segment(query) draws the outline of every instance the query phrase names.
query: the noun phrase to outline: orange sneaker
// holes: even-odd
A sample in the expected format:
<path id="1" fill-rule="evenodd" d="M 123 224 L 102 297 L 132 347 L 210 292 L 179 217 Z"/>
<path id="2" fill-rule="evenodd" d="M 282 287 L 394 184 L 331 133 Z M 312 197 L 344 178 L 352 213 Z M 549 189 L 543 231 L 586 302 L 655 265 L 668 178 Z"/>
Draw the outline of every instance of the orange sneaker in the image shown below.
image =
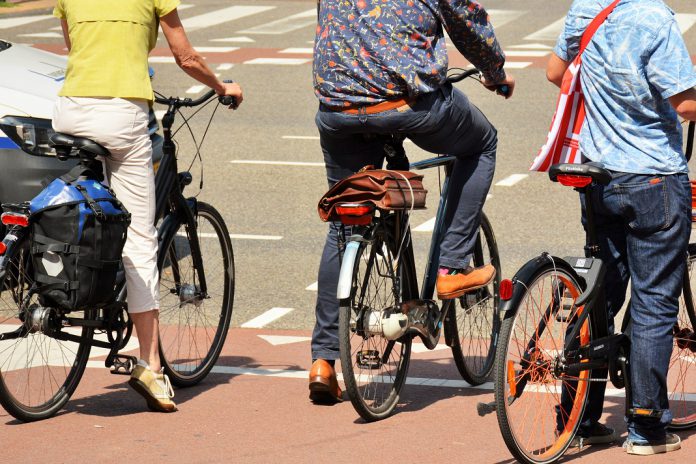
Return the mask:
<path id="1" fill-rule="evenodd" d="M 442 300 L 457 298 L 467 293 L 486 286 L 495 278 L 496 272 L 494 265 L 487 264 L 477 268 L 469 268 L 454 274 L 439 274 L 436 283 L 438 298 Z"/>

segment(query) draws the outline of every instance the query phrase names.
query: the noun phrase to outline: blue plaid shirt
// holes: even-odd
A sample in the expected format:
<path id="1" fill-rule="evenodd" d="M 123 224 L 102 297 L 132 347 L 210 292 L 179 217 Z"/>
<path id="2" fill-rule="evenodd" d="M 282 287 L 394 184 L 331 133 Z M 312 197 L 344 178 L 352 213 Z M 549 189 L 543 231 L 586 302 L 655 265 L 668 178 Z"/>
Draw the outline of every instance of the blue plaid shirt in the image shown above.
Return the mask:
<path id="1" fill-rule="evenodd" d="M 412 97 L 437 90 L 445 80 L 448 63 L 443 27 L 448 33 L 458 50 L 473 64 L 482 71 L 487 80 L 496 83 L 505 79 L 503 68 L 505 57 L 497 41 L 487 13 L 476 1 L 468 0 L 321 0 L 314 50 L 314 90 L 320 101 L 330 107 L 337 107 L 379 103 L 388 100 Z"/>
<path id="2" fill-rule="evenodd" d="M 581 72 L 582 87 L 586 98 L 587 118 L 580 137 L 580 149 L 588 159 L 602 163 L 609 169 L 621 172 L 641 174 L 670 174 L 688 171 L 682 147 L 682 129 L 675 111 L 669 103 L 668 98 L 696 86 L 696 73 L 672 11 L 660 0 L 622 0 L 595 35 L 583 54 Z M 582 34 L 591 21 L 614 0 L 575 0 L 567 16 L 564 29 L 554 51 L 562 60 L 571 61 L 577 56 Z"/>

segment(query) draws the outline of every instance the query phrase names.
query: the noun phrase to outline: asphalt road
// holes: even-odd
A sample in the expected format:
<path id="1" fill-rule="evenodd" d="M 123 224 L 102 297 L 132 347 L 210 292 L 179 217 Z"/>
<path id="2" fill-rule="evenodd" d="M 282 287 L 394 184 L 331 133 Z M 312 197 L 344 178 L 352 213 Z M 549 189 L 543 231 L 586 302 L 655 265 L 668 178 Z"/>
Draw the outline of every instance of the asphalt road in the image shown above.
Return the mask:
<path id="1" fill-rule="evenodd" d="M 274 307 L 293 308 L 283 317 L 267 323 L 266 328 L 308 329 L 312 327 L 316 291 L 306 289 L 316 282 L 318 262 L 326 227 L 315 214 L 317 201 L 327 188 L 314 119 L 317 103 L 312 91 L 311 54 L 314 26 L 313 1 L 272 1 L 258 2 L 201 0 L 180 9 L 192 43 L 203 51 L 208 61 L 224 78 L 232 78 L 243 86 L 246 100 L 239 111 L 218 111 L 202 148 L 204 188 L 200 196 L 220 209 L 233 234 L 268 236 L 234 240 L 237 279 L 233 325 L 239 326 Z M 579 209 L 575 193 L 549 182 L 545 175 L 526 171 L 544 140 L 554 108 L 557 90 L 545 80 L 543 68 L 570 1 L 533 0 L 522 3 L 509 0 L 486 0 L 500 42 L 508 54 L 508 71 L 515 75 L 518 83 L 514 97 L 507 101 L 485 90 L 473 80 L 458 84 L 498 128 L 500 142 L 494 183 L 485 210 L 495 229 L 505 277 L 511 277 L 524 262 L 545 249 L 561 256 L 580 252 L 583 236 L 579 222 Z M 0 37 L 61 52 L 62 46 L 57 20 L 46 18 L 18 26 L 0 28 Z M 161 58 L 153 60 L 155 89 L 166 95 L 198 95 L 202 90 L 173 63 L 161 63 Z M 669 1 L 679 15 L 688 47 L 696 56 L 696 6 L 687 0 Z M 427 210 L 415 213 L 412 224 L 419 225 L 434 217 L 438 195 L 437 174 L 432 170 L 425 174 L 430 193 Z M 194 160 L 190 142 L 182 132 L 180 156 L 181 167 Z M 429 233 L 416 233 L 419 264 L 429 243 Z M 200 137 L 208 120 L 204 112 L 192 121 L 193 132 Z M 411 144 L 406 146 L 412 161 L 429 156 Z M 243 161 L 315 163 L 314 165 L 248 164 Z M 162 38 L 153 55 L 167 55 L 166 43 Z M 453 50 L 451 64 L 462 64 L 462 59 Z M 192 172 L 199 178 L 200 163 L 194 162 Z M 495 185 L 502 180 L 513 185 Z"/>

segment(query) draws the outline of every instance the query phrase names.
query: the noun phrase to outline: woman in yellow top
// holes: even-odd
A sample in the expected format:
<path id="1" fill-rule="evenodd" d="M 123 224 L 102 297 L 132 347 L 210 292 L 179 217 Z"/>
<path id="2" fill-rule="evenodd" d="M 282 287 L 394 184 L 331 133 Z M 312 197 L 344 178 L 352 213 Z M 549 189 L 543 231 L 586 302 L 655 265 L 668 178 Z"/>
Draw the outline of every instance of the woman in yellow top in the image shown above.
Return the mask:
<path id="1" fill-rule="evenodd" d="M 225 84 L 215 76 L 189 42 L 177 12 L 178 0 L 59 0 L 53 14 L 60 18 L 67 47 L 69 51 L 66 78 L 54 110 L 53 126 L 56 131 L 95 140 L 109 150 L 112 156 L 105 161 L 106 173 L 111 186 L 132 216 L 123 256 L 126 277 L 129 313 L 136 329 L 140 346 L 140 359 L 128 383 L 145 398 L 150 408 L 165 412 L 177 411 L 169 383 L 161 368 L 158 348 L 158 318 L 159 308 L 157 256 L 157 233 L 154 225 L 155 209 L 155 192 L 151 142 L 148 133 L 148 112 L 153 96 L 148 70 L 148 55 L 155 45 L 160 24 L 176 62 L 187 74 L 213 89 L 220 95 L 235 96 L 237 107 L 243 98 L 241 88 L 236 84 Z"/>

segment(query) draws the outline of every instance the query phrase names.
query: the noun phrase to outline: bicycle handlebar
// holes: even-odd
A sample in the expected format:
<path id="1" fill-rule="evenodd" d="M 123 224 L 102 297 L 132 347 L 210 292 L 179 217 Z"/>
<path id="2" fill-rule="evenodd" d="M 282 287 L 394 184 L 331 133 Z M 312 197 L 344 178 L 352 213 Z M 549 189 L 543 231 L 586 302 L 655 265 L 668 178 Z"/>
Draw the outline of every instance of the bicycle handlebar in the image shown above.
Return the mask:
<path id="1" fill-rule="evenodd" d="M 459 82 L 469 77 L 477 76 L 481 75 L 480 71 L 476 68 L 472 68 L 459 73 L 458 73 L 447 76 L 446 81 L 450 83 L 454 83 Z M 497 85 L 496 89 L 502 96 L 508 97 L 510 92 L 510 87 L 505 84 L 501 85 Z M 480 77 L 478 80 L 480 81 Z"/>
<path id="2" fill-rule="evenodd" d="M 202 96 L 194 100 L 187 98 L 171 97 L 165 98 L 159 97 L 155 97 L 155 102 L 161 104 L 176 108 L 189 107 L 195 107 L 207 102 L 216 95 L 215 91 L 211 89 Z M 218 97 L 220 104 L 227 106 L 236 106 L 236 99 L 232 96 L 225 95 Z M 232 83 L 232 80 L 224 80 L 225 83 Z"/>

